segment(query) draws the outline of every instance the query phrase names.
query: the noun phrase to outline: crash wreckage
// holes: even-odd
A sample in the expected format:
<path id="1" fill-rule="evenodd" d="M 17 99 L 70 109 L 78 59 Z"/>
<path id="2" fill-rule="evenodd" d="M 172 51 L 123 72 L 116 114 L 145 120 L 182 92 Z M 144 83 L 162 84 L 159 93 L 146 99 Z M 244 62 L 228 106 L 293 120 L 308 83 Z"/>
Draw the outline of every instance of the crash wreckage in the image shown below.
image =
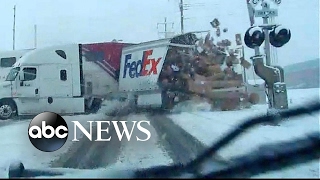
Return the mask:
<path id="1" fill-rule="evenodd" d="M 247 86 L 243 72 L 243 68 L 248 69 L 252 66 L 250 63 L 244 59 L 243 55 L 242 48 L 235 46 L 232 48 L 232 44 L 230 40 L 226 39 L 214 43 L 214 39 L 208 31 L 204 38 L 198 38 L 195 34 L 197 33 L 191 33 L 187 36 L 183 36 L 185 39 L 173 38 L 172 43 L 180 43 L 187 42 L 191 44 L 196 44 L 194 49 L 173 46 L 169 47 L 168 52 L 159 79 L 160 86 L 167 95 L 167 108 L 172 108 L 176 101 L 182 102 L 181 101 L 193 99 L 199 99 L 208 101 L 212 105 L 212 109 L 219 110 L 233 110 L 250 107 L 254 104 L 258 104 L 260 101 L 264 102 L 264 97 L 259 96 L 259 92 L 249 92 Z M 220 29 L 217 24 L 217 36 L 220 36 Z M 241 39 L 236 39 L 238 45 Z M 222 31 L 226 32 L 227 28 Z"/>
<path id="2" fill-rule="evenodd" d="M 265 94 L 259 95 L 260 89 L 250 90 L 243 71 L 251 67 L 250 63 L 243 58 L 243 47 L 232 46 L 231 41 L 225 39 L 215 43 L 210 33 L 196 32 L 191 32 L 164 39 L 139 43 L 139 44 L 128 43 L 108 42 L 85 44 L 71 44 L 39 48 L 32 50 L 18 60 L 11 68 L 1 89 L 0 106 L 4 110 L 0 112 L 0 119 L 9 119 L 17 115 L 34 115 L 46 111 L 53 111 L 62 115 L 78 113 L 95 113 L 100 109 L 103 99 L 126 98 L 130 103 L 131 107 L 145 109 L 152 108 L 170 110 L 178 103 L 188 100 L 210 101 L 213 110 L 234 110 L 249 107 L 253 104 L 264 103 L 266 98 Z M 264 63 L 255 63 L 255 69 L 259 67 L 263 69 Z M 220 36 L 220 29 L 218 25 L 216 26 L 217 36 Z M 49 90 L 49 86 L 56 86 L 56 91 Z M 36 100 L 25 102 L 25 97 Z M 38 84 L 30 84 L 30 82 L 40 80 Z M 54 79 L 54 83 L 46 79 Z M 57 73 L 60 77 L 52 76 Z M 44 56 L 47 60 L 43 62 Z M 46 73 L 50 69 L 50 74 Z M 224 28 L 223 32 L 228 31 Z M 24 72 L 29 70 L 33 72 Z"/>

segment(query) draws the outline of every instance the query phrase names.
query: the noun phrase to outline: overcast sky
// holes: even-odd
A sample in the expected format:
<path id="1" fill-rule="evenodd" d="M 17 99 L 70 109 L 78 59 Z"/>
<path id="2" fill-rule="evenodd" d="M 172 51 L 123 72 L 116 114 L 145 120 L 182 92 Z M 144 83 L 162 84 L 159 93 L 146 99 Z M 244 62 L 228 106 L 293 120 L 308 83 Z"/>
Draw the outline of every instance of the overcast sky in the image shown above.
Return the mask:
<path id="1" fill-rule="evenodd" d="M 158 31 L 163 31 L 163 29 L 157 29 L 157 22 L 163 22 L 166 16 L 168 22 L 174 22 L 174 31 L 178 34 L 180 30 L 179 15 L 179 0 L 92 0 L 88 1 L 80 0 L 0 0 L 0 17 L 1 27 L 0 31 L 1 39 L 0 50 L 12 50 L 13 5 L 16 4 L 16 49 L 34 48 L 34 24 L 37 24 L 37 47 L 69 43 L 81 43 L 111 41 L 113 39 L 121 39 L 127 42 L 138 42 L 158 39 Z M 279 8 L 279 16 L 274 20 L 292 30 L 292 39 L 288 44 L 277 50 L 279 65 L 285 65 L 312 59 L 319 57 L 319 0 L 283 0 Z M 185 11 L 185 31 L 213 30 L 209 23 L 212 19 L 217 17 L 221 21 L 222 27 L 227 27 L 230 31 L 223 36 L 234 39 L 234 33 L 244 33 L 249 26 L 249 19 L 245 0 L 183 0 L 192 7 Z M 246 49 L 246 56 L 252 55 L 253 50 Z"/>

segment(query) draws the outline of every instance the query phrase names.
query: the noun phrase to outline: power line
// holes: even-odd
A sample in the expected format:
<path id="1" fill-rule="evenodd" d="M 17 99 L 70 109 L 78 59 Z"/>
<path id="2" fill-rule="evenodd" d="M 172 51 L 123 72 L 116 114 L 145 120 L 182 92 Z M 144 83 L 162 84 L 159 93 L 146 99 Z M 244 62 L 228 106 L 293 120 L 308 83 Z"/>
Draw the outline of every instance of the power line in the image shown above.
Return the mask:
<path id="1" fill-rule="evenodd" d="M 14 10 L 14 14 L 13 14 L 14 16 L 13 19 L 14 17 L 13 22 L 13 50 L 15 50 L 15 26 L 16 12 L 16 6 L 15 4 L 13 10 Z"/>
<path id="2" fill-rule="evenodd" d="M 205 7 L 205 3 L 184 3 L 183 0 L 180 0 L 179 6 L 180 14 L 180 22 L 181 28 L 180 26 L 181 32 L 182 35 L 184 32 L 184 20 L 189 19 L 191 18 L 186 18 L 185 15 L 184 11 L 187 10 L 191 9 L 195 7 L 202 8 L 200 7 Z"/>
<path id="3" fill-rule="evenodd" d="M 164 25 L 164 31 L 158 32 L 160 38 L 160 34 L 164 34 L 164 38 L 168 38 L 170 37 L 175 33 L 171 31 L 168 31 L 168 24 L 172 24 L 171 25 L 173 29 L 174 23 L 172 22 L 168 23 L 167 20 L 166 16 L 164 19 L 164 23 L 157 23 L 157 28 L 159 28 L 159 25 Z"/>
<path id="4" fill-rule="evenodd" d="M 34 28 L 34 48 L 37 48 L 37 26 L 35 23 Z"/>
<path id="5" fill-rule="evenodd" d="M 180 7 L 180 22 L 181 28 L 180 26 L 181 30 L 181 34 L 185 33 L 184 32 L 184 14 L 183 10 L 184 12 L 184 7 L 183 0 L 180 0 L 179 9 Z"/>

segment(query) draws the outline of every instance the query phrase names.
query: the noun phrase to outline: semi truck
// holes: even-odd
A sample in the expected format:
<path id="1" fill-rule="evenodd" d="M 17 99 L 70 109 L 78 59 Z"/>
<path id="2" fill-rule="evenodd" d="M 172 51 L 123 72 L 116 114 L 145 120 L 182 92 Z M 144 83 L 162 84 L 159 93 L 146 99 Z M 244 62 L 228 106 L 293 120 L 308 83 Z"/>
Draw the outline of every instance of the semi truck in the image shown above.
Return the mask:
<path id="1" fill-rule="evenodd" d="M 25 54 L 34 49 L 23 49 L 19 50 L 3 51 L 0 51 L 0 82 L 5 81 L 5 79 L 7 75 L 11 68 L 14 64 L 20 58 Z"/>
<path id="2" fill-rule="evenodd" d="M 192 94 L 202 94 L 193 90 L 199 79 L 194 74 L 194 67 L 191 62 L 194 58 L 198 57 L 195 46 L 197 39 L 196 33 L 187 33 L 170 38 L 151 41 L 136 44 L 132 43 L 107 42 L 101 43 L 61 45 L 35 49 L 26 53 L 13 65 L 4 82 L 0 83 L 0 120 L 9 119 L 16 115 L 34 115 L 46 111 L 55 112 L 61 114 L 94 113 L 98 111 L 103 100 L 116 96 L 125 98 L 134 107 L 142 107 L 168 109 L 172 108 L 172 104 L 186 100 Z M 236 83 L 236 93 L 243 95 L 237 88 L 244 85 Z M 203 85 L 201 77 L 200 89 L 206 89 L 209 85 Z M 171 75 L 168 77 L 168 69 L 171 69 Z M 229 89 L 234 86 L 227 83 Z M 174 56 L 180 54 L 179 58 Z"/>

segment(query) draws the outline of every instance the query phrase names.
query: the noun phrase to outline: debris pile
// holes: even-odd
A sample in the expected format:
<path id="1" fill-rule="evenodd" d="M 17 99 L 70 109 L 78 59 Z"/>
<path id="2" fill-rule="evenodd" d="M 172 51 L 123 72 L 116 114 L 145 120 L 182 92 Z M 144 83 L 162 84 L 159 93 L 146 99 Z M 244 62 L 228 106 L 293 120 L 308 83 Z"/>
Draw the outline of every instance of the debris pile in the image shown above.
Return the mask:
<path id="1" fill-rule="evenodd" d="M 189 48 L 172 46 L 169 48 L 164 65 L 159 78 L 159 83 L 163 90 L 170 92 L 169 99 L 173 99 L 178 96 L 181 102 L 181 98 L 188 99 L 195 95 L 204 96 L 212 100 L 213 104 L 218 103 L 220 108 L 224 110 L 234 109 L 238 107 L 240 99 L 247 99 L 246 94 L 235 93 L 231 90 L 227 91 L 214 92 L 214 90 L 219 90 L 237 88 L 244 86 L 243 81 L 242 70 L 237 73 L 235 66 L 241 65 L 246 68 L 249 68 L 251 64 L 240 57 L 241 49 L 237 48 L 231 48 L 232 43 L 227 38 L 214 43 L 214 38 L 208 32 L 205 38 L 198 38 L 193 49 Z M 216 30 L 216 36 L 220 37 L 220 22 L 216 19 L 211 24 Z M 227 28 L 224 28 L 223 32 L 227 32 Z"/>

